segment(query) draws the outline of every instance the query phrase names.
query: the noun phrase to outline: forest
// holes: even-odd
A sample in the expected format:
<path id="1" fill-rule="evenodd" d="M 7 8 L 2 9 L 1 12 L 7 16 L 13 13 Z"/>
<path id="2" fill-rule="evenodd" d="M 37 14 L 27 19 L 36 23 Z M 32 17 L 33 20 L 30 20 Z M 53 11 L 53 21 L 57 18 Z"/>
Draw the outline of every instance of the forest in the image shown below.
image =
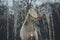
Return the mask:
<path id="1" fill-rule="evenodd" d="M 60 1 L 58 0 L 49 0 L 51 1 L 45 0 L 44 1 L 38 0 L 0 0 L 0 40 L 21 40 L 20 34 L 20 30 L 22 26 L 22 24 L 23 24 L 28 11 L 31 6 L 35 8 L 40 12 L 43 14 L 44 14 L 45 17 L 44 20 L 36 19 L 38 20 L 33 23 L 37 26 L 38 31 L 37 29 L 38 35 L 38 40 L 60 40 L 59 36 L 60 38 Z M 39 2 L 38 3 L 38 1 L 39 1 Z"/>

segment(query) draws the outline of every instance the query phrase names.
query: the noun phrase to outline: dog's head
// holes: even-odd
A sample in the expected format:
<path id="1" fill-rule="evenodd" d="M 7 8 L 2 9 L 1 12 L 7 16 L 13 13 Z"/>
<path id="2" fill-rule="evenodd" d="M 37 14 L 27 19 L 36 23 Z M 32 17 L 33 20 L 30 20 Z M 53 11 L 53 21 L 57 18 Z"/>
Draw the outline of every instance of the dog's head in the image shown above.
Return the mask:
<path id="1" fill-rule="evenodd" d="M 28 12 L 30 16 L 34 17 L 32 18 L 36 18 L 43 19 L 44 18 L 42 13 L 38 12 L 35 8 L 30 8 Z"/>

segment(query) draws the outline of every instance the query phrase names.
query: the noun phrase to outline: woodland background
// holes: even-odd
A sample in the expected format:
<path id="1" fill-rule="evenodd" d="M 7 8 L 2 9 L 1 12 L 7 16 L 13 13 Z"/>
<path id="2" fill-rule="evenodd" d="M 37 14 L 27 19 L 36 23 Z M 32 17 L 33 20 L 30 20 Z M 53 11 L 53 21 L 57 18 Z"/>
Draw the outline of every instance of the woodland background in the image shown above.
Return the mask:
<path id="1" fill-rule="evenodd" d="M 20 30 L 26 16 L 28 9 L 28 7 L 32 6 L 32 7 L 36 8 L 47 17 L 43 20 L 39 20 L 39 18 L 35 23 L 37 27 L 38 25 L 37 29 L 38 27 L 38 32 L 39 40 L 60 40 L 60 29 L 59 31 L 60 27 L 60 0 L 0 0 L 0 40 L 21 40 L 20 35 Z M 50 20 L 50 24 L 49 26 L 48 21 L 49 20 Z M 48 35 L 50 34 L 51 36 Z M 49 16 L 49 19 L 48 18 Z M 51 31 L 52 32 L 50 32 L 50 31 Z"/>

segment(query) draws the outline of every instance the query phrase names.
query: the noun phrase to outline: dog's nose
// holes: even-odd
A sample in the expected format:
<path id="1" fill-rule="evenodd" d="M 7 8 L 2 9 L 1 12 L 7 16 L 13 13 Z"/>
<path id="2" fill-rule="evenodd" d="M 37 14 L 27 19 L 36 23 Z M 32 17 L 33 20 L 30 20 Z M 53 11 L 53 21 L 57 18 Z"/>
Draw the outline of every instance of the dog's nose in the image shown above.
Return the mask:
<path id="1" fill-rule="evenodd" d="M 44 19 L 45 18 L 44 14 L 40 13 L 38 13 L 38 18 L 40 19 Z"/>

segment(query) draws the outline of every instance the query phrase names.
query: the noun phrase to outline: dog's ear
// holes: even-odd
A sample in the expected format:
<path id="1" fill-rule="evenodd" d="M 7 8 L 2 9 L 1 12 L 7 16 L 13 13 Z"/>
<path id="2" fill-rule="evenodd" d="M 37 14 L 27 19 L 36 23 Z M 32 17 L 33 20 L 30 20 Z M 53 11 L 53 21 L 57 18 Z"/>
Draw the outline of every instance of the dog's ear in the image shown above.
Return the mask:
<path id="1" fill-rule="evenodd" d="M 28 12 L 32 17 L 37 18 L 38 17 L 37 12 L 34 8 L 30 8 Z"/>

